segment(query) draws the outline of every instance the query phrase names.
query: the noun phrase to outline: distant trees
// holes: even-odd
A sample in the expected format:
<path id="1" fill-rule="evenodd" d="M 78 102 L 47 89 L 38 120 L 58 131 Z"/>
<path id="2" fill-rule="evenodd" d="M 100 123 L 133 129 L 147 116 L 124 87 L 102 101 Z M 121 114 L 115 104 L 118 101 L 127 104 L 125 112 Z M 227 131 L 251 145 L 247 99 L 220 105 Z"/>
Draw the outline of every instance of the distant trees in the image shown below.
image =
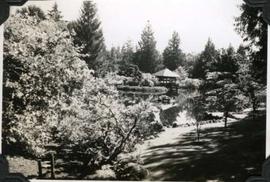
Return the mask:
<path id="1" fill-rule="evenodd" d="M 168 45 L 165 49 L 163 53 L 163 62 L 164 66 L 173 71 L 179 67 L 179 66 L 183 66 L 183 64 L 185 60 L 185 56 L 180 48 L 180 38 L 178 33 L 177 32 L 173 32 L 172 37 L 169 41 Z"/>
<path id="2" fill-rule="evenodd" d="M 247 106 L 248 100 L 243 93 L 237 79 L 238 77 L 237 73 L 239 69 L 239 58 L 238 53 L 234 51 L 233 47 L 230 46 L 226 49 L 222 49 L 216 58 L 216 60 L 210 64 L 204 80 L 205 82 L 202 89 L 206 98 L 205 99 L 207 104 L 206 106 L 209 111 L 218 111 L 223 112 L 224 120 L 224 126 L 227 127 L 227 123 L 229 112 L 237 111 L 242 109 Z"/>
<path id="3" fill-rule="evenodd" d="M 151 26 L 149 22 L 148 22 L 141 35 L 141 39 L 138 44 L 139 44 L 139 47 L 135 55 L 135 59 L 134 63 L 138 66 L 141 71 L 147 73 L 153 73 L 157 70 L 161 63 L 158 52 L 156 48 L 156 42 L 154 37 L 154 33 Z"/>
<path id="4" fill-rule="evenodd" d="M 198 57 L 195 62 L 192 70 L 191 71 L 191 76 L 194 78 L 206 79 L 206 75 L 208 71 L 214 62 L 217 60 L 218 52 L 215 47 L 214 43 L 210 40 L 212 39 L 208 39 L 208 40 L 203 51 L 202 52 Z"/>
<path id="5" fill-rule="evenodd" d="M 104 62 L 104 55 L 105 47 L 103 34 L 101 26 L 101 22 L 99 20 L 97 16 L 97 9 L 95 4 L 91 1 L 84 1 L 82 7 L 80 16 L 78 20 L 74 22 L 70 23 L 69 28 L 71 29 L 74 41 L 74 44 L 78 47 L 80 47 L 80 53 L 84 55 L 82 58 L 87 64 L 89 68 L 94 70 L 98 72 Z"/>
<path id="6" fill-rule="evenodd" d="M 52 11 L 51 9 L 48 13 L 49 18 L 51 18 L 55 21 L 59 21 L 64 17 L 60 14 L 62 13 L 58 10 L 58 6 L 57 3 L 55 3 L 52 9 Z"/>

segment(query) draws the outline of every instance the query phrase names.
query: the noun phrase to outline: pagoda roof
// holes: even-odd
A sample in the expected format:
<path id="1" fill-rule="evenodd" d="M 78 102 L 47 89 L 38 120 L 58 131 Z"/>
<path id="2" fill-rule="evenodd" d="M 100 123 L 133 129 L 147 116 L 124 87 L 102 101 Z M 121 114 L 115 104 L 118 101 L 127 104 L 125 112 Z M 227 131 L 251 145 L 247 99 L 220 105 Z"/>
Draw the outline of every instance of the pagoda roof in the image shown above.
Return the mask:
<path id="1" fill-rule="evenodd" d="M 166 77 L 179 78 L 180 76 L 174 72 L 173 72 L 166 68 L 167 69 L 164 69 L 153 74 L 156 76 L 159 77 Z"/>

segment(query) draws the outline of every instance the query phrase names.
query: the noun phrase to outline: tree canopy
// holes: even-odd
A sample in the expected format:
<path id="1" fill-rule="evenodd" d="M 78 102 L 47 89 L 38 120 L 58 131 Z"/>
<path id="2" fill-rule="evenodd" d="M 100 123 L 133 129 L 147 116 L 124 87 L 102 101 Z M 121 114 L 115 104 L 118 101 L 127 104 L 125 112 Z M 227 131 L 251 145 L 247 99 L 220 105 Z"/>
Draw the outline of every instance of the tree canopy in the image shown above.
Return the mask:
<path id="1" fill-rule="evenodd" d="M 154 37 L 154 33 L 150 24 L 150 22 L 148 22 L 141 35 L 141 39 L 138 44 L 139 44 L 139 47 L 136 53 L 135 60 L 135 64 L 138 65 L 139 69 L 143 72 L 148 73 L 154 73 L 156 70 L 157 72 L 158 66 L 159 66 L 161 61 L 160 62 L 159 54 L 156 48 L 156 42 Z"/>
<path id="2" fill-rule="evenodd" d="M 177 32 L 173 32 L 172 37 L 169 41 L 168 45 L 165 49 L 163 53 L 163 62 L 164 66 L 165 66 L 172 71 L 178 68 L 179 66 L 183 66 L 185 60 L 185 56 L 180 48 L 180 38 L 178 33 Z"/>
<path id="3" fill-rule="evenodd" d="M 263 20 L 263 16 L 262 9 L 258 8 L 251 7 L 244 3 L 240 6 L 241 13 L 242 12 L 240 16 L 236 18 L 235 27 L 236 31 L 241 35 L 243 39 L 246 43 L 246 47 L 249 52 L 249 55 L 252 61 L 252 68 L 254 77 L 263 84 L 266 84 L 266 76 L 267 54 L 267 23 Z"/>
<path id="4" fill-rule="evenodd" d="M 87 64 L 89 68 L 89 69 L 93 69 L 98 72 L 104 62 L 104 55 L 105 47 L 103 34 L 102 30 L 101 23 L 98 18 L 96 5 L 91 1 L 85 1 L 84 0 L 79 19 L 74 22 L 70 23 L 69 27 L 70 27 L 73 36 L 74 42 L 76 46 L 80 47 L 80 53 L 85 54 L 82 58 Z"/>

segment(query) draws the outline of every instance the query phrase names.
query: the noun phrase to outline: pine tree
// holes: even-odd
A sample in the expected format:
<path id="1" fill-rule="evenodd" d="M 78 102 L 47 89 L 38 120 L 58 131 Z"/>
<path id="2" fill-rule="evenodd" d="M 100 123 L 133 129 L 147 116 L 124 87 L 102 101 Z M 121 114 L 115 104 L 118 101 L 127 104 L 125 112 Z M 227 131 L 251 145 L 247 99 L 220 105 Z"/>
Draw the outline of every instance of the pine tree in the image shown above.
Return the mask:
<path id="1" fill-rule="evenodd" d="M 61 14 L 61 11 L 58 10 L 58 6 L 57 3 L 55 3 L 52 9 L 52 11 L 51 9 L 48 13 L 49 18 L 53 19 L 55 21 L 59 21 L 63 18 Z"/>
<path id="2" fill-rule="evenodd" d="M 180 66 L 182 66 L 185 58 L 185 56 L 180 48 L 180 38 L 178 33 L 177 32 L 173 32 L 171 40 L 169 40 L 169 44 L 165 49 L 163 53 L 163 63 L 168 69 L 172 70 L 172 71 L 176 69 Z"/>
<path id="3" fill-rule="evenodd" d="M 81 52 L 83 54 L 85 54 L 84 58 L 83 58 L 86 62 L 89 68 L 89 69 L 93 69 L 97 71 L 101 67 L 104 56 L 104 51 L 105 49 L 103 33 L 101 27 L 101 23 L 98 18 L 97 15 L 97 9 L 95 4 L 91 1 L 84 1 L 83 6 L 81 10 L 81 14 L 78 20 L 70 24 L 70 28 L 71 30 L 74 34 L 74 42 L 76 46 L 82 47 Z"/>
<path id="4" fill-rule="evenodd" d="M 139 68 L 142 72 L 149 73 L 154 73 L 159 65 L 159 57 L 158 52 L 156 49 L 156 42 L 154 37 L 154 33 L 151 26 L 149 20 L 141 35 L 141 39 L 138 44 L 139 44 L 139 47 L 136 53 L 135 62 L 136 66 L 137 64 Z"/>
<path id="5" fill-rule="evenodd" d="M 213 65 L 216 61 L 218 56 L 218 52 L 215 48 L 215 45 L 209 38 L 206 44 L 205 48 L 200 55 L 196 61 L 192 71 L 192 77 L 196 78 L 205 79 L 206 77 L 207 72 L 211 71 L 212 68 L 213 70 Z"/>

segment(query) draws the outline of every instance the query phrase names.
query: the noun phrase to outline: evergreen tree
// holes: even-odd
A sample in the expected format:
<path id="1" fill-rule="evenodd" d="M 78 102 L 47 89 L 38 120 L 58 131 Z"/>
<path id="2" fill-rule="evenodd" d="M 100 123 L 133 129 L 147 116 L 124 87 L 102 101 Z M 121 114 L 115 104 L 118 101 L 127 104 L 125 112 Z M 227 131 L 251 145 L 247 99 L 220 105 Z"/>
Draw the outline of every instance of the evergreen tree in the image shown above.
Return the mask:
<path id="1" fill-rule="evenodd" d="M 236 18 L 236 24 L 235 22 L 236 31 L 241 35 L 243 39 L 247 44 L 246 48 L 249 52 L 250 57 L 252 62 L 253 76 L 254 77 L 263 84 L 266 84 L 266 80 L 267 56 L 267 23 L 263 20 L 263 16 L 262 9 L 258 8 L 250 7 L 246 4 L 244 3 L 239 7 L 242 12 L 240 16 Z"/>
<path id="2" fill-rule="evenodd" d="M 137 64 L 139 68 L 142 72 L 149 73 L 153 73 L 157 70 L 160 63 L 158 52 L 156 49 L 156 42 L 154 37 L 154 33 L 149 22 L 148 22 L 141 35 L 141 39 L 139 42 L 139 47 L 136 53 L 135 62 L 136 66 Z"/>
<path id="3" fill-rule="evenodd" d="M 59 12 L 57 3 L 55 3 L 52 9 L 52 11 L 51 9 L 48 13 L 49 18 L 53 19 L 55 21 L 59 21 L 63 18 L 60 11 Z"/>
<path id="4" fill-rule="evenodd" d="M 165 49 L 163 53 L 163 63 L 168 69 L 172 70 L 172 71 L 176 69 L 180 66 L 183 66 L 183 61 L 184 63 L 185 56 L 180 48 L 180 38 L 178 33 L 176 32 L 175 31 L 172 35 L 172 37 L 170 41 L 169 39 L 169 44 Z"/>
<path id="5" fill-rule="evenodd" d="M 239 68 L 237 61 L 238 61 L 237 52 L 236 53 L 234 49 L 231 45 L 226 49 L 222 49 L 219 58 L 218 57 L 217 61 L 213 66 L 215 70 L 212 71 L 227 72 L 235 75 Z"/>
<path id="6" fill-rule="evenodd" d="M 207 43 L 205 47 L 205 48 L 196 61 L 192 71 L 192 77 L 196 78 L 205 79 L 206 77 L 207 72 L 208 72 L 213 68 L 213 64 L 217 61 L 218 53 L 218 52 L 215 48 L 215 46 L 211 39 L 208 39 Z"/>
<path id="7" fill-rule="evenodd" d="M 127 65 L 128 64 L 133 64 L 134 58 L 134 53 L 135 55 L 134 49 L 132 45 L 132 43 L 130 40 L 128 41 L 123 45 L 121 49 L 122 59 L 121 64 Z"/>
<path id="8" fill-rule="evenodd" d="M 78 20 L 74 22 L 72 22 L 69 26 L 72 32 L 73 32 L 74 40 L 75 45 L 81 47 L 81 53 L 85 55 L 83 59 L 84 59 L 90 69 L 94 69 L 94 70 L 98 71 L 99 68 L 101 68 L 104 60 L 104 51 L 105 49 L 103 33 L 101 27 L 101 23 L 98 18 L 97 15 L 97 9 L 95 4 L 91 1 L 84 1 L 83 6 L 81 10 L 81 14 Z"/>

